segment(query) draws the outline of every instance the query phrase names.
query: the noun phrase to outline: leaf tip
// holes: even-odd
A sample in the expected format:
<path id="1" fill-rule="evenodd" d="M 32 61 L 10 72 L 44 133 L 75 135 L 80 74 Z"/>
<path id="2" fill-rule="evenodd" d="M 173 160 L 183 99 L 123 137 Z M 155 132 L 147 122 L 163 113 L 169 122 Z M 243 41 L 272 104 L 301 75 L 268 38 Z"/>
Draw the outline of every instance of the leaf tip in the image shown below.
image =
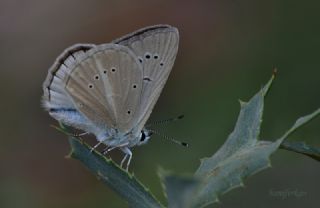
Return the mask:
<path id="1" fill-rule="evenodd" d="M 205 158 L 200 158 L 199 161 L 200 159 L 200 163 L 204 163 L 203 162 Z"/>
<path id="2" fill-rule="evenodd" d="M 247 102 L 243 101 L 239 99 L 240 107 L 242 108 L 246 106 Z"/>
<path id="3" fill-rule="evenodd" d="M 267 168 L 272 168 L 272 164 L 269 158 L 268 157 Z"/>
<path id="4" fill-rule="evenodd" d="M 76 158 L 76 154 L 75 151 L 74 146 L 70 145 L 71 147 L 70 152 L 66 155 L 65 156 L 66 159 L 73 159 L 71 158 L 75 159 Z M 70 142 L 71 144 L 71 141 Z"/>
<path id="5" fill-rule="evenodd" d="M 163 180 L 164 178 L 172 173 L 171 171 L 165 170 L 160 166 L 158 166 L 157 170 L 157 174 L 160 179 Z"/>
<path id="6" fill-rule="evenodd" d="M 263 95 L 266 96 L 269 90 L 270 89 L 273 82 L 275 78 L 277 73 L 277 70 L 276 67 L 273 71 L 272 75 L 270 79 L 267 84 L 266 84 L 262 90 Z"/>
<path id="7" fill-rule="evenodd" d="M 242 180 L 239 184 L 239 187 L 245 188 L 245 185 L 243 181 Z"/>
<path id="8" fill-rule="evenodd" d="M 218 197 L 212 202 L 215 203 L 221 204 L 221 202 L 219 198 Z"/>
<path id="9" fill-rule="evenodd" d="M 75 153 L 71 150 L 66 156 L 65 154 L 65 159 L 69 159 L 73 158 L 74 154 Z"/>
<path id="10" fill-rule="evenodd" d="M 275 77 L 276 77 L 277 73 L 278 73 L 278 69 L 276 67 L 273 69 L 272 76 Z"/>

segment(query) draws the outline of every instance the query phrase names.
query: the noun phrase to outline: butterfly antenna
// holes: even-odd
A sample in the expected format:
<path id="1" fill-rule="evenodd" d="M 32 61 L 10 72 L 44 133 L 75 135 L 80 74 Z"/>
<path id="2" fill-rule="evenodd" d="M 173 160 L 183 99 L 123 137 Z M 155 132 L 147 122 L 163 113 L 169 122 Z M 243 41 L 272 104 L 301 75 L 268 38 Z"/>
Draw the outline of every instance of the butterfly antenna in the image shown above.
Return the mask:
<path id="1" fill-rule="evenodd" d="M 179 115 L 179 116 L 172 118 L 167 119 L 153 122 L 146 125 L 146 127 L 148 127 L 161 124 L 166 124 L 170 122 L 176 121 L 181 119 L 184 118 L 184 115 Z"/>
<path id="2" fill-rule="evenodd" d="M 148 129 L 148 131 L 149 131 L 155 134 L 160 136 L 161 137 L 174 143 L 185 147 L 188 147 L 189 145 L 188 143 L 176 140 L 173 138 L 163 134 L 155 130 Z"/>

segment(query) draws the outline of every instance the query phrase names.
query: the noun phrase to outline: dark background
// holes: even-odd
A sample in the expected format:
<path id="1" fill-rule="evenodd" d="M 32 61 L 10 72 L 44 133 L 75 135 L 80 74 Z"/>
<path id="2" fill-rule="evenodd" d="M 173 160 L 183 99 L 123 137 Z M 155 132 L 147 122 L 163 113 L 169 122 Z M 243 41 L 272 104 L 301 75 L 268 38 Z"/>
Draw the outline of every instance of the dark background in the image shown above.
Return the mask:
<path id="1" fill-rule="evenodd" d="M 157 174 L 158 167 L 182 173 L 193 173 L 198 166 L 200 158 L 212 155 L 222 144 L 233 128 L 239 111 L 238 99 L 247 100 L 263 86 L 270 77 L 274 67 L 278 68 L 278 76 L 267 99 L 261 138 L 273 140 L 281 136 L 293 123 L 298 117 L 312 112 L 320 106 L 320 52 L 320 4 L 317 0 L 299 1 L 279 1 L 275 0 L 261 1 L 220 0 L 204 1 L 165 1 L 155 0 L 135 1 L 125 0 L 102 1 L 58 0 L 54 1 L 34 0 L 27 1 L 9 0 L 1 0 L 0 5 L 0 105 L 1 109 L 0 178 L 0 207 L 47 208 L 127 207 L 122 200 L 93 176 L 77 161 L 63 158 L 68 154 L 69 148 L 66 137 L 49 126 L 56 123 L 40 106 L 40 98 L 42 94 L 42 84 L 53 61 L 65 48 L 75 43 L 104 43 L 145 26 L 162 23 L 174 25 L 179 29 L 181 41 L 175 66 L 149 121 L 153 121 L 178 115 L 182 113 L 187 116 L 184 120 L 170 124 L 161 130 L 166 134 L 190 143 L 190 148 L 179 147 L 158 137 L 153 137 L 149 144 L 135 149 L 130 169 L 161 201 L 165 201 Z M 272 157 L 272 167 L 252 177 L 245 181 L 246 187 L 237 189 L 221 197 L 221 203 L 213 207 L 319 207 L 320 166 L 318 162 L 304 156 L 282 150 L 278 150 Z M 292 140 L 303 140 L 310 144 L 320 146 L 319 117 L 289 138 Z M 276 193 L 293 191 L 301 194 L 282 199 Z M 116 151 L 111 156 L 119 162 L 122 155 Z M 92 145 L 94 140 L 87 139 Z"/>

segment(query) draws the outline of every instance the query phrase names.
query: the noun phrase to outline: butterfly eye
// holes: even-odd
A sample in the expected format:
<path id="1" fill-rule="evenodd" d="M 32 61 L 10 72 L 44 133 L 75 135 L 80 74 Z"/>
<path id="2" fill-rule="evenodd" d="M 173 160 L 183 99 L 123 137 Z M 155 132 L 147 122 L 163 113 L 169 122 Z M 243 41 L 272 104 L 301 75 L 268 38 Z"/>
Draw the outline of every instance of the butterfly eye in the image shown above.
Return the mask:
<path id="1" fill-rule="evenodd" d="M 93 87 L 93 84 L 89 84 L 88 87 L 88 88 L 93 89 L 94 85 Z"/>
<path id="2" fill-rule="evenodd" d="M 136 86 L 134 83 L 133 88 L 137 88 L 137 84 Z"/>
<path id="3" fill-rule="evenodd" d="M 106 74 L 107 74 L 107 70 L 103 70 L 103 73 Z"/>
<path id="4" fill-rule="evenodd" d="M 141 131 L 141 135 L 140 140 L 142 142 L 146 139 L 146 135 L 145 135 L 144 131 Z"/>
<path id="5" fill-rule="evenodd" d="M 115 72 L 116 70 L 116 68 L 114 67 L 110 69 L 112 70 L 110 71 Z"/>
<path id="6" fill-rule="evenodd" d="M 131 111 L 129 110 L 128 109 L 127 114 L 131 114 Z"/>
<path id="7" fill-rule="evenodd" d="M 99 75 L 95 75 L 94 78 L 95 80 L 99 80 L 100 76 L 99 78 Z"/>

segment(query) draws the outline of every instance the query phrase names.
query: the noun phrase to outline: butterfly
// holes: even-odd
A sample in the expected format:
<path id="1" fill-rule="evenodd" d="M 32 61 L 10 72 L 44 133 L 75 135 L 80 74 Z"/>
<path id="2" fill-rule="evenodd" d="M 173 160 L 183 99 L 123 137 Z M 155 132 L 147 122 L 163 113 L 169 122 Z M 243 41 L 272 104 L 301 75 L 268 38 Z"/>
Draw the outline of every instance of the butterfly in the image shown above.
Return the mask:
<path id="1" fill-rule="evenodd" d="M 152 132 L 144 127 L 158 99 L 172 69 L 178 51 L 179 35 L 177 28 L 167 25 L 155 25 L 140 29 L 108 43 L 99 45 L 89 44 L 76 44 L 66 49 L 56 60 L 50 69 L 43 85 L 43 92 L 42 103 L 45 110 L 55 119 L 62 123 L 95 135 L 99 143 L 95 147 L 102 143 L 108 147 L 108 151 L 118 147 L 125 155 L 121 163 L 121 167 L 127 159 L 126 169 L 128 169 L 132 156 L 131 148 L 137 145 L 145 144 L 150 139 Z"/>

